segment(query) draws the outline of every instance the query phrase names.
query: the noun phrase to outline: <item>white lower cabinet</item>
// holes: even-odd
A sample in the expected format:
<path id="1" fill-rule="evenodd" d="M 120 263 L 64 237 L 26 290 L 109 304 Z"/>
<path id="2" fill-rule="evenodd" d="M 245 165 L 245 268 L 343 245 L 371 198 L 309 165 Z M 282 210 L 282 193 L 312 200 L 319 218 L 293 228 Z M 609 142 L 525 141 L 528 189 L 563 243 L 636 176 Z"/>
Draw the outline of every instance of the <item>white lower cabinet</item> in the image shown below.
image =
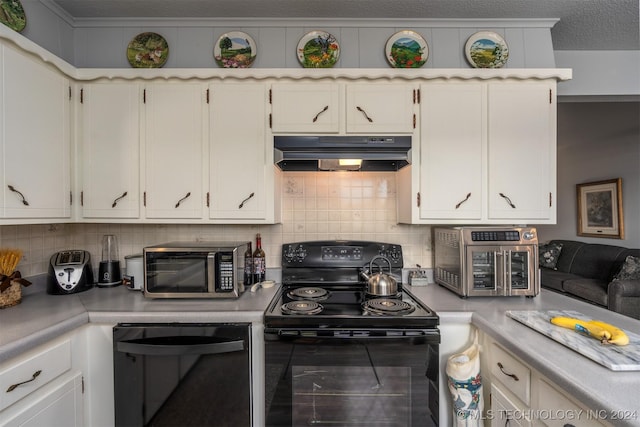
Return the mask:
<path id="1" fill-rule="evenodd" d="M 531 426 L 531 422 L 526 411 L 511 399 L 506 394 L 497 383 L 491 383 L 491 412 L 489 418 L 491 427 L 526 427 Z"/>
<path id="2" fill-rule="evenodd" d="M 582 427 L 597 427 L 610 426 L 601 412 L 591 410 L 568 393 L 488 337 L 484 334 L 481 348 L 488 349 L 481 354 L 483 385 L 485 385 L 485 396 L 488 392 L 490 405 L 486 405 L 486 419 L 491 427 L 514 426 Z"/>
<path id="3" fill-rule="evenodd" d="M 84 426 L 83 414 L 82 375 L 79 371 L 63 378 L 50 387 L 41 389 L 25 400 L 24 404 L 16 404 L 16 408 L 12 408 L 2 414 L 1 426 L 12 427 L 50 427 L 79 427 Z"/>
<path id="4" fill-rule="evenodd" d="M 83 373 L 79 361 L 87 357 L 80 333 L 73 332 L 37 347 L 21 355 L 0 364 L 0 426 L 35 426 L 39 427 L 56 426 L 85 426 L 84 418 Z"/>

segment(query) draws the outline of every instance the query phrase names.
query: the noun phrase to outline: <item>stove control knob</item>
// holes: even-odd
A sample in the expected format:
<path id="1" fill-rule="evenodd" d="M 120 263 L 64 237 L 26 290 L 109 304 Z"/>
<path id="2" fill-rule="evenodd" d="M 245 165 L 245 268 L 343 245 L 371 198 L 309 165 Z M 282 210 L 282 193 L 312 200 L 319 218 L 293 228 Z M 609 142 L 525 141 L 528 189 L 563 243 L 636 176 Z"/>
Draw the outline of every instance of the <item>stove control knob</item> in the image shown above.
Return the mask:
<path id="1" fill-rule="evenodd" d="M 306 258 L 307 252 L 302 245 L 295 247 L 290 245 L 283 251 L 283 257 L 285 262 L 289 263 L 302 262 Z"/>
<path id="2" fill-rule="evenodd" d="M 297 248 L 295 256 L 297 260 L 297 262 L 301 262 L 306 258 L 307 254 L 307 252 L 305 248 L 301 245 Z"/>

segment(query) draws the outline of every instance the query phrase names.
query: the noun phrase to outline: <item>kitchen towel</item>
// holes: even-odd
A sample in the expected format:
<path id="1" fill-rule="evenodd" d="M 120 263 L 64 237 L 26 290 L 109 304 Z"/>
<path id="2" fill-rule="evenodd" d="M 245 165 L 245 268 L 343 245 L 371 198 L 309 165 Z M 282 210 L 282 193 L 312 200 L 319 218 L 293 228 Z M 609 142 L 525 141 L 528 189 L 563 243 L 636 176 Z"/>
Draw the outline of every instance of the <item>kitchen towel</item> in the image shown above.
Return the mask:
<path id="1" fill-rule="evenodd" d="M 453 400 L 453 427 L 482 427 L 482 421 L 483 402 L 482 391 L 482 386 L 480 370 L 480 349 L 478 343 L 477 331 L 476 333 L 473 344 L 460 353 L 450 356 L 447 361 L 446 372 L 448 379 L 448 387 Z"/>

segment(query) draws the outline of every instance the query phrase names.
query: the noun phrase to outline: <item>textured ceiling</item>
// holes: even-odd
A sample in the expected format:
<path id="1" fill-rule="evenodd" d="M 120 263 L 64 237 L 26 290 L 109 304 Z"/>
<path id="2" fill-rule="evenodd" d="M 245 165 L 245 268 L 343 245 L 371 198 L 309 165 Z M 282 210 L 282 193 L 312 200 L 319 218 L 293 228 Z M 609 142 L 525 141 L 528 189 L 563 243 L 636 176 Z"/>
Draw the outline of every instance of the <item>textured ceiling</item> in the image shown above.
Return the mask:
<path id="1" fill-rule="evenodd" d="M 92 18 L 232 18 L 319 18 L 398 19 L 451 19 L 468 18 L 472 19 L 499 18 L 560 18 L 560 22 L 551 30 L 555 50 L 640 50 L 640 0 L 51 0 L 75 19 Z"/>

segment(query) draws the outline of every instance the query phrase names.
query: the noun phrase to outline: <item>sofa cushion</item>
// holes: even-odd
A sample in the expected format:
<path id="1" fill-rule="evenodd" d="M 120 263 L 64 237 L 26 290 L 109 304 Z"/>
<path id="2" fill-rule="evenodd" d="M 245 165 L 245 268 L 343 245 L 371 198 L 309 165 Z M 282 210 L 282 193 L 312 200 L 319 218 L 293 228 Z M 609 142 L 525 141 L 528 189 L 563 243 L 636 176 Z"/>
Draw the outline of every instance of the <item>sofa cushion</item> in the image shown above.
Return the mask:
<path id="1" fill-rule="evenodd" d="M 566 280 L 570 280 L 581 279 L 581 277 L 576 275 L 546 268 L 540 268 L 540 274 L 541 278 L 540 281 L 542 287 L 564 292 L 563 284 Z"/>
<path id="2" fill-rule="evenodd" d="M 587 244 L 583 242 L 574 241 L 570 240 L 552 240 L 548 243 L 558 243 L 562 244 L 562 250 L 557 262 L 556 269 L 563 272 L 569 272 L 572 264 L 574 260 L 576 254 L 580 248 Z"/>
<path id="3" fill-rule="evenodd" d="M 608 306 L 608 283 L 602 280 L 596 279 L 579 278 L 563 281 L 563 287 L 564 291 L 587 301 L 606 307 Z"/>
<path id="4" fill-rule="evenodd" d="M 624 263 L 620 269 L 616 274 L 612 280 L 636 280 L 640 279 L 640 258 L 629 255 L 626 258 Z"/>
<path id="5" fill-rule="evenodd" d="M 597 279 L 601 281 L 610 281 L 614 273 L 613 270 L 617 257 L 626 249 L 622 247 L 598 244 L 586 244 L 579 249 L 571 266 L 569 272 L 586 278 Z"/>
<path id="6" fill-rule="evenodd" d="M 550 243 L 539 245 L 539 263 L 540 267 L 541 267 L 557 270 L 556 266 L 562 249 L 562 243 L 556 242 L 550 242 Z"/>

